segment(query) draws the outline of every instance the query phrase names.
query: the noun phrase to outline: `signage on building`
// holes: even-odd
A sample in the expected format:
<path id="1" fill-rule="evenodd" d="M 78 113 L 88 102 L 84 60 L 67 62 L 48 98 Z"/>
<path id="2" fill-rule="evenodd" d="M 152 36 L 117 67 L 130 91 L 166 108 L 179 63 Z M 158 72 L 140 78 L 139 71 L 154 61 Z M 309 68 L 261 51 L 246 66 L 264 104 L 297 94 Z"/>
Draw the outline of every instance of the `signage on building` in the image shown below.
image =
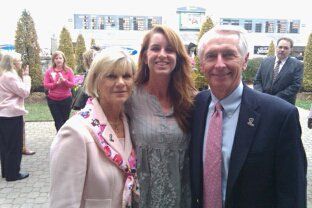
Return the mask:
<path id="1" fill-rule="evenodd" d="M 269 52 L 268 51 L 269 46 L 254 46 L 254 54 L 261 55 L 265 55 Z"/>
<path id="2" fill-rule="evenodd" d="M 200 7 L 182 7 L 177 9 L 177 13 L 179 14 L 179 28 L 180 30 L 193 31 L 199 31 L 205 19 L 205 9 Z"/>

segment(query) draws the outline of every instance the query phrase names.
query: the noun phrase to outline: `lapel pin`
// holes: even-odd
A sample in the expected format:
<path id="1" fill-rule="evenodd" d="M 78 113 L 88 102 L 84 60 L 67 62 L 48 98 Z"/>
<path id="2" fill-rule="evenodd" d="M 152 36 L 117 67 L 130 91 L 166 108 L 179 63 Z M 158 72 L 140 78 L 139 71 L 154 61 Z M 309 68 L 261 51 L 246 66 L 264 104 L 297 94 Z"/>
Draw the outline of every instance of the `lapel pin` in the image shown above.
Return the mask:
<path id="1" fill-rule="evenodd" d="M 112 134 L 109 134 L 109 139 L 111 142 L 115 142 L 114 141 L 112 137 Z"/>
<path id="2" fill-rule="evenodd" d="M 254 118 L 249 118 L 247 124 L 248 125 L 254 127 L 254 123 L 252 122 L 254 122 Z"/>

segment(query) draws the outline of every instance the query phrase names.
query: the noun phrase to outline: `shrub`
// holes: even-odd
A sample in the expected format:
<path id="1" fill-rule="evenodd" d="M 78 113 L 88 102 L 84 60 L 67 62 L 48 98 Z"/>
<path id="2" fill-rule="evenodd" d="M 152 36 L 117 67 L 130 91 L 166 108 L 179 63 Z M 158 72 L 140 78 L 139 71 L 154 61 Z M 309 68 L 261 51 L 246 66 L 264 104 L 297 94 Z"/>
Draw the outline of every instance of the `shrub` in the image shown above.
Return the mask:
<path id="1" fill-rule="evenodd" d="M 306 91 L 312 92 L 312 33 L 311 33 L 308 40 L 307 46 L 305 47 L 304 58 L 304 69 L 303 86 L 303 90 Z"/>
<path id="2" fill-rule="evenodd" d="M 74 70 L 75 68 L 75 63 L 74 48 L 72 42 L 71 36 L 68 30 L 64 27 L 63 28 L 60 35 L 59 46 L 58 50 L 62 51 L 63 52 L 65 56 L 67 61 L 67 65 Z"/>
<path id="3" fill-rule="evenodd" d="M 29 12 L 24 10 L 20 18 L 17 23 L 17 28 L 15 36 L 15 48 L 16 52 L 20 53 L 22 56 L 23 67 L 29 64 L 29 71 L 32 81 L 31 91 L 34 91 L 42 85 L 42 77 L 40 57 L 39 52 L 40 54 L 40 49 L 37 38 L 37 35 L 34 22 Z"/>
<path id="4" fill-rule="evenodd" d="M 243 73 L 242 75 L 243 77 L 243 81 L 249 84 L 252 83 L 254 78 L 263 58 L 253 58 L 248 61 L 247 68 Z"/>

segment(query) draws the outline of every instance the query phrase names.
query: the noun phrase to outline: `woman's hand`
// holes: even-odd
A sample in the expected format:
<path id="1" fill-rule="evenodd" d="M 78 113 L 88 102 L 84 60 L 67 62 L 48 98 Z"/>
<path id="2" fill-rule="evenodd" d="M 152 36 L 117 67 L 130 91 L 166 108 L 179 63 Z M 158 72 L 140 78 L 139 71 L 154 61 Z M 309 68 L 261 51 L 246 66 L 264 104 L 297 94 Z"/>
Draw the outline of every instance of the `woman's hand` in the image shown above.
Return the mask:
<path id="1" fill-rule="evenodd" d="M 57 82 L 57 84 L 60 84 L 64 82 L 65 80 L 61 73 L 59 73 L 59 78 Z"/>

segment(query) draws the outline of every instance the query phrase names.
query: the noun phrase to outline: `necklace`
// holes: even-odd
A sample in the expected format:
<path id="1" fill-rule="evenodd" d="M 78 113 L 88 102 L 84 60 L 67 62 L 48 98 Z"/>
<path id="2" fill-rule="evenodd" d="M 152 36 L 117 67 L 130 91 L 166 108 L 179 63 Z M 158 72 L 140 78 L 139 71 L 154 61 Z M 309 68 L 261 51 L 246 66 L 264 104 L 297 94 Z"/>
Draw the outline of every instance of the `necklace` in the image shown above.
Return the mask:
<path id="1" fill-rule="evenodd" d="M 116 122 L 109 122 L 116 134 L 119 134 L 120 130 L 121 130 L 120 127 L 122 123 L 122 121 L 120 120 Z"/>

